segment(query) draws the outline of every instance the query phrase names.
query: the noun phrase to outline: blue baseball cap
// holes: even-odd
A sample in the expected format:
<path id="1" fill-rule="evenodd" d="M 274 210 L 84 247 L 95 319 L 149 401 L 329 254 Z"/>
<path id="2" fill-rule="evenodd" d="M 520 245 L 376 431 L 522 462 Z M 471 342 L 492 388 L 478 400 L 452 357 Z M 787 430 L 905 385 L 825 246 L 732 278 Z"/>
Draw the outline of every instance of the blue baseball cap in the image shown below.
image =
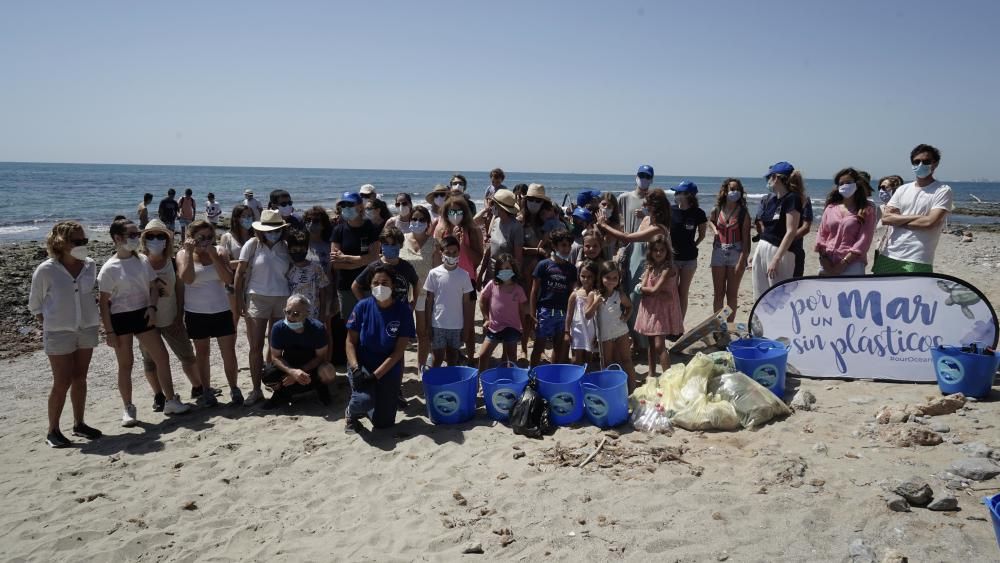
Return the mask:
<path id="1" fill-rule="evenodd" d="M 787 175 L 791 174 L 794 170 L 794 166 L 789 163 L 785 161 L 781 161 L 776 163 L 769 168 L 768 173 L 764 177 L 765 179 L 769 177 L 773 174 L 778 174 Z"/>
<path id="2" fill-rule="evenodd" d="M 594 221 L 593 213 L 589 210 L 583 207 L 578 207 L 573 211 L 572 216 L 577 219 L 585 223 L 590 223 Z"/>
<path id="3" fill-rule="evenodd" d="M 584 207 L 588 205 L 591 201 L 600 197 L 602 192 L 594 190 L 583 190 L 578 193 L 576 199 L 576 203 L 578 207 Z"/>
<path id="4" fill-rule="evenodd" d="M 652 166 L 648 165 L 640 165 L 635 175 L 645 174 L 653 178 L 654 174 L 654 170 Z"/>
<path id="5" fill-rule="evenodd" d="M 696 184 L 690 181 L 685 180 L 672 189 L 676 193 L 689 193 L 692 195 L 696 195 L 698 192 L 698 188 Z"/>
<path id="6" fill-rule="evenodd" d="M 355 192 L 344 192 L 342 195 L 338 205 L 342 203 L 348 203 L 352 205 L 356 205 L 362 203 L 363 200 L 359 194 Z"/>

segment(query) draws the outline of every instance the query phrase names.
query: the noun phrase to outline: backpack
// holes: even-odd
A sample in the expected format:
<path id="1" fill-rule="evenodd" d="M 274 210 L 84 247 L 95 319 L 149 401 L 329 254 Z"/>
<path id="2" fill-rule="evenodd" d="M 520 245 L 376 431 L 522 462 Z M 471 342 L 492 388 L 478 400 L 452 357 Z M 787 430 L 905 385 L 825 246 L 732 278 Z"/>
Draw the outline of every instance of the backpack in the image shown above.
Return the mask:
<path id="1" fill-rule="evenodd" d="M 550 419 L 548 402 L 539 394 L 537 379 L 531 374 L 528 384 L 525 388 L 523 393 L 515 402 L 510 411 L 510 423 L 514 434 L 521 435 L 531 438 L 541 439 L 543 435 L 551 433 L 553 426 Z"/>

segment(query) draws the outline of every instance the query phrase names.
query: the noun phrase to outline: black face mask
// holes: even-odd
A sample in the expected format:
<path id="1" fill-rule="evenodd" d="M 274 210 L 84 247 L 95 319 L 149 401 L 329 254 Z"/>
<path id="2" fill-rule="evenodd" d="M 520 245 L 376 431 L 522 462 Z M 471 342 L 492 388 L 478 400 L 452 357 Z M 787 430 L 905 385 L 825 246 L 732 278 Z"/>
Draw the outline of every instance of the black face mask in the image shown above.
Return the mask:
<path id="1" fill-rule="evenodd" d="M 289 252 L 289 256 L 293 261 L 298 262 L 306 260 L 307 252 L 303 251 L 301 252 Z"/>

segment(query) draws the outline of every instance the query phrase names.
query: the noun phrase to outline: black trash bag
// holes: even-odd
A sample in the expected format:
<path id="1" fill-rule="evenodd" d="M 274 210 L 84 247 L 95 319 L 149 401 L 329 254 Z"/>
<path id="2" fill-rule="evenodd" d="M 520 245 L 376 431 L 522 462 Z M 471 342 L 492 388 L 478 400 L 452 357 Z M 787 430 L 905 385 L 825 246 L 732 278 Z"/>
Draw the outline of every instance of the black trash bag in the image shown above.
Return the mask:
<path id="1" fill-rule="evenodd" d="M 551 432 L 553 428 L 550 418 L 548 401 L 543 398 L 538 391 L 537 380 L 532 376 L 522 395 L 516 400 L 510 411 L 510 423 L 514 433 L 531 438 L 542 438 L 542 436 Z"/>

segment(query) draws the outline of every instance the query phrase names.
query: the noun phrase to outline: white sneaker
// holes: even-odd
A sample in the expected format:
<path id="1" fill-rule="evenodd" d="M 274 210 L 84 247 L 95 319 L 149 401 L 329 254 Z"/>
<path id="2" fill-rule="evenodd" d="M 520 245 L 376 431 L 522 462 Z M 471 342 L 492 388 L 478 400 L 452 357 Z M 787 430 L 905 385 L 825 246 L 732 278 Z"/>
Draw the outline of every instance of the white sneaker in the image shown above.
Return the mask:
<path id="1" fill-rule="evenodd" d="M 257 390 L 255 389 L 250 392 L 244 401 L 244 405 L 249 406 L 264 400 L 264 396 L 261 390 Z"/>
<path id="2" fill-rule="evenodd" d="M 136 408 L 134 404 L 129 404 L 124 407 L 121 424 L 122 427 L 132 427 L 136 425 L 138 421 L 136 414 Z"/>
<path id="3" fill-rule="evenodd" d="M 165 402 L 164 413 L 165 415 L 182 414 L 187 413 L 191 408 L 190 404 L 182 403 L 175 395 L 175 397 Z"/>

